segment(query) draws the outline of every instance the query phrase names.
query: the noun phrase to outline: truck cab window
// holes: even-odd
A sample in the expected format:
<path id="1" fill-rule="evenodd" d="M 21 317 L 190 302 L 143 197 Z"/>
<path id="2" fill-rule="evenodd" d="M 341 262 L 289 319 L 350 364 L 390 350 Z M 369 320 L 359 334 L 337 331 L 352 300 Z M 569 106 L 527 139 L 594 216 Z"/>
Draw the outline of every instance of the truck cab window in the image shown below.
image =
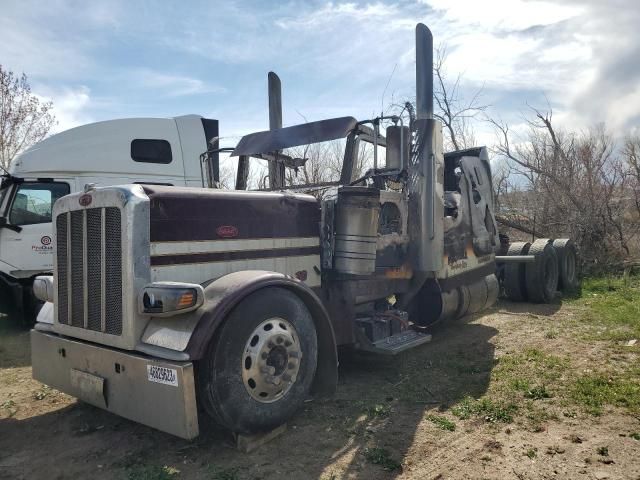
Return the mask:
<path id="1" fill-rule="evenodd" d="M 131 156 L 134 161 L 138 162 L 149 163 L 168 164 L 172 162 L 172 152 L 170 143 L 168 141 L 160 139 L 134 139 L 131 143 Z"/>
<path id="2" fill-rule="evenodd" d="M 25 182 L 18 187 L 14 197 L 9 216 L 9 222 L 14 225 L 25 225 L 51 222 L 52 207 L 56 200 L 65 195 L 70 194 L 70 186 L 66 183 L 40 182 Z"/>

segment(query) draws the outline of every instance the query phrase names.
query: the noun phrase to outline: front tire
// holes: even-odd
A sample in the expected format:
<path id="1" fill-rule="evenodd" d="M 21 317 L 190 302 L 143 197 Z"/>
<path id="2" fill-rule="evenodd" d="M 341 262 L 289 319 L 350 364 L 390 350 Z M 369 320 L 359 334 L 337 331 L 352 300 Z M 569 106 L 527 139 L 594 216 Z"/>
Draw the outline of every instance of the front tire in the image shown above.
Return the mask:
<path id="1" fill-rule="evenodd" d="M 236 433 L 249 434 L 268 431 L 288 421 L 302 405 L 309 394 L 317 364 L 317 337 L 312 317 L 302 300 L 292 292 L 282 288 L 270 287 L 255 292 L 242 301 L 230 314 L 220 328 L 198 367 L 198 381 L 199 399 L 204 410 L 219 424 Z"/>

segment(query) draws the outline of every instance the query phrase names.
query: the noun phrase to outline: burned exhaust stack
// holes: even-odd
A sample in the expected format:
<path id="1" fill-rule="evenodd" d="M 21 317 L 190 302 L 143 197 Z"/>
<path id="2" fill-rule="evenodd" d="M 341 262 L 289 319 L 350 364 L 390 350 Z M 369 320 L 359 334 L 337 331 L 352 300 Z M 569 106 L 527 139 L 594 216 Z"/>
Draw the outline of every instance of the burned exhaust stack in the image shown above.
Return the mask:
<path id="1" fill-rule="evenodd" d="M 433 39 L 432 34 L 428 27 L 423 24 L 416 25 L 416 117 L 418 120 L 433 119 Z"/>
<path id="2" fill-rule="evenodd" d="M 281 129 L 283 125 L 282 116 L 282 104 L 281 81 L 277 74 L 273 72 L 268 72 L 268 91 L 269 113 L 269 129 L 274 130 Z M 283 163 L 274 161 L 269 161 L 269 183 L 271 189 L 283 188 L 285 181 L 285 168 Z"/>
<path id="3" fill-rule="evenodd" d="M 416 29 L 416 120 L 414 126 L 416 136 L 411 165 L 410 200 L 410 208 L 413 215 L 410 231 L 411 242 L 416 259 L 415 268 L 421 273 L 437 272 L 442 268 L 444 251 L 443 236 L 443 158 L 441 124 L 433 118 L 433 38 L 430 30 L 423 24 L 417 24 Z"/>

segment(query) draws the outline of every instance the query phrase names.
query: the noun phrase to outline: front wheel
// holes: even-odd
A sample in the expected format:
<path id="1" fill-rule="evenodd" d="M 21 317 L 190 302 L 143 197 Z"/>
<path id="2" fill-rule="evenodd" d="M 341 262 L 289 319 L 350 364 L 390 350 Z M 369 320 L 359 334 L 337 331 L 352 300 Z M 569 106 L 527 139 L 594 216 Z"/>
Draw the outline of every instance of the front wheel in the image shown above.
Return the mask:
<path id="1" fill-rule="evenodd" d="M 220 328 L 198 367 L 198 381 L 199 399 L 204 410 L 218 423 L 236 433 L 250 434 L 270 430 L 286 422 L 302 405 L 309 394 L 317 364 L 317 337 L 312 317 L 302 300 L 292 292 L 283 288 L 269 287 L 252 294 L 242 301 L 231 313 Z"/>

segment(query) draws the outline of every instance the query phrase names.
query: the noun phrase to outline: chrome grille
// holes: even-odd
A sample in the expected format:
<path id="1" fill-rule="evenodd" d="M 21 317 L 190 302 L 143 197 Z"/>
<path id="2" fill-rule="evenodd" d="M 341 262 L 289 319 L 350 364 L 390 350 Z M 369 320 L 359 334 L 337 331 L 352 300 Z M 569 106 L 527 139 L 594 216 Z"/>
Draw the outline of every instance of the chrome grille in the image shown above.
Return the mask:
<path id="1" fill-rule="evenodd" d="M 67 248 L 67 232 L 68 214 L 62 214 L 57 217 L 56 222 L 57 249 L 56 253 L 57 257 L 57 263 L 59 267 L 57 273 L 57 280 L 58 296 L 57 300 L 58 316 L 60 323 L 68 323 L 68 284 L 67 267 L 66 269 L 68 255 Z"/>
<path id="2" fill-rule="evenodd" d="M 103 267 L 101 261 L 102 237 L 102 209 L 95 209 L 86 210 L 86 246 L 87 252 L 86 256 L 87 260 L 87 280 L 86 286 L 87 290 L 87 328 L 97 331 L 101 331 L 102 315 L 102 273 Z"/>
<path id="3" fill-rule="evenodd" d="M 71 211 L 70 251 L 68 253 L 71 259 L 70 268 L 71 294 L 71 324 L 76 327 L 84 327 L 84 248 L 83 211 Z"/>
<path id="4" fill-rule="evenodd" d="M 105 290 L 106 296 L 105 306 L 106 316 L 106 331 L 113 334 L 120 335 L 122 331 L 122 276 L 121 227 L 121 217 L 120 210 L 113 208 L 107 208 L 105 218 L 105 231 L 107 239 L 105 257 L 106 261 L 105 278 L 114 280 L 106 283 L 112 287 Z"/>
<path id="5" fill-rule="evenodd" d="M 56 219 L 57 253 L 58 322 L 76 327 L 117 335 L 122 335 L 122 286 L 121 213 L 117 207 L 107 207 L 73 211 L 58 215 Z"/>

